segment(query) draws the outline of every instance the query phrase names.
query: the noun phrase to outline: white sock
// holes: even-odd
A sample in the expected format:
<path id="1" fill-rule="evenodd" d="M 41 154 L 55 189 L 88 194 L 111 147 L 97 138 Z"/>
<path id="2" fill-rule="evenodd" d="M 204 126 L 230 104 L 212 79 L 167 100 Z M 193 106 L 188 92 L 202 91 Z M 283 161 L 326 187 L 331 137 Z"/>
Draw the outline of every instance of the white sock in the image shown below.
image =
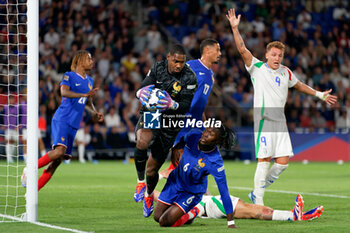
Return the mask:
<path id="1" fill-rule="evenodd" d="M 145 183 L 145 180 L 141 180 L 137 179 L 137 182 L 140 183 Z"/>
<path id="2" fill-rule="evenodd" d="M 5 148 L 6 150 L 6 154 L 9 155 L 10 155 L 10 145 L 11 144 L 7 143 Z"/>
<path id="3" fill-rule="evenodd" d="M 283 221 L 294 221 L 293 218 L 293 212 L 289 211 L 275 210 L 273 211 L 272 220 Z"/>
<path id="4" fill-rule="evenodd" d="M 265 186 L 266 188 L 272 184 L 288 166 L 288 163 L 287 165 L 277 164 L 279 163 L 274 163 L 271 167 L 266 177 L 266 184 Z"/>
<path id="5" fill-rule="evenodd" d="M 85 146 L 81 144 L 81 145 L 78 146 L 78 150 L 79 160 L 82 164 L 83 163 L 85 162 L 84 156 L 85 152 Z"/>
<path id="6" fill-rule="evenodd" d="M 264 205 L 263 200 L 265 190 L 266 180 L 266 175 L 267 177 L 268 170 L 270 163 L 268 162 L 258 162 L 254 178 L 254 193 L 256 197 L 256 203 L 254 204 L 263 205 Z"/>
<path id="7" fill-rule="evenodd" d="M 5 149 L 6 149 L 7 161 L 8 163 L 12 163 L 13 161 L 12 155 L 11 144 L 7 143 Z"/>
<path id="8" fill-rule="evenodd" d="M 87 152 L 87 156 L 89 161 L 92 162 L 93 162 L 93 158 L 94 154 L 93 152 Z"/>

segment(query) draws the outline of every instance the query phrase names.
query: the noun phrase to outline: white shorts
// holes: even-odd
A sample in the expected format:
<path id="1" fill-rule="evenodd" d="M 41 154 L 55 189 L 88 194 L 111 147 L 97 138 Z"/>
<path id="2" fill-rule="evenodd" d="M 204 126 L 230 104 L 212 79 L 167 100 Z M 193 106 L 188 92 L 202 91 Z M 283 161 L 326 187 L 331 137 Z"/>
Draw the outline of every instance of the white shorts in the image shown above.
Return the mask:
<path id="1" fill-rule="evenodd" d="M 293 152 L 290 138 L 286 122 L 273 121 L 265 119 L 263 119 L 258 122 L 254 123 L 260 125 L 255 125 L 254 139 L 255 143 L 255 154 L 257 158 L 269 158 L 267 157 L 275 158 L 287 156 L 291 157 L 294 155 Z"/>
<path id="2" fill-rule="evenodd" d="M 7 141 L 11 140 L 17 142 L 18 142 L 19 138 L 18 140 L 19 135 L 17 131 L 13 129 L 6 129 L 5 134 L 5 138 Z"/>
<path id="3" fill-rule="evenodd" d="M 201 201 L 205 203 L 205 211 L 208 219 L 209 218 L 215 218 L 217 219 L 226 217 L 226 213 L 222 212 L 224 211 L 224 208 L 222 203 L 221 196 L 206 196 L 204 195 Z M 235 209 L 239 200 L 239 198 L 230 195 L 232 201 L 233 209 L 233 214 L 235 211 Z"/>

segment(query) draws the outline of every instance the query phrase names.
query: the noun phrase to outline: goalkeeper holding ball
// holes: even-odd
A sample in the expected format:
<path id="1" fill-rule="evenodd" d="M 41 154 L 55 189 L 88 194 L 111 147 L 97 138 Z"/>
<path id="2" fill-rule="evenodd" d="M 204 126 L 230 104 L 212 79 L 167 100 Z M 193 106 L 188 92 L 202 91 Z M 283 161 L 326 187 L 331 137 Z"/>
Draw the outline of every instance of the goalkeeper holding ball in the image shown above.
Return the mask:
<path id="1" fill-rule="evenodd" d="M 161 61 L 154 64 L 141 84 L 140 89 L 136 92 L 136 96 L 140 101 L 143 106 L 146 104 L 153 88 L 157 88 L 163 90 L 164 97 L 160 99 L 156 107 L 163 113 L 173 115 L 179 114 L 184 115 L 190 108 L 192 99 L 197 87 L 197 81 L 195 73 L 185 64 L 186 60 L 186 56 L 184 48 L 181 45 L 177 44 L 171 47 L 166 60 Z M 145 217 L 149 217 L 153 211 L 153 193 L 158 181 L 158 172 L 165 160 L 169 151 L 172 146 L 180 128 L 173 128 L 149 129 L 143 128 L 144 124 L 143 119 L 143 112 L 148 110 L 144 107 L 140 111 L 140 117 L 136 127 L 136 146 L 134 156 L 138 179 L 138 182 L 134 196 L 136 202 L 144 201 L 143 213 Z M 147 152 L 150 148 L 151 154 L 148 159 Z M 146 171 L 146 183 L 145 180 L 145 169 Z"/>

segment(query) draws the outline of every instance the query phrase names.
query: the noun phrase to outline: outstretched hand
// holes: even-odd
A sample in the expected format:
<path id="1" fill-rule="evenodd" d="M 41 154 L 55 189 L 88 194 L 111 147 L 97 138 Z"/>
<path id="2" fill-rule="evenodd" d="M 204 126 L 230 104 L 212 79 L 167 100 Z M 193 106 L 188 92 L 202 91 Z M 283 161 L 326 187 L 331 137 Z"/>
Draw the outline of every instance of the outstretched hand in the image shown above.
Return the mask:
<path id="1" fill-rule="evenodd" d="M 324 101 L 329 105 L 332 105 L 336 103 L 337 101 L 337 96 L 333 95 L 330 94 L 332 90 L 333 89 L 329 89 L 329 90 L 323 92 L 325 97 Z"/>
<path id="2" fill-rule="evenodd" d="M 102 113 L 98 112 L 96 112 L 95 118 L 96 118 L 98 122 L 103 122 L 104 120 L 104 115 Z"/>
<path id="3" fill-rule="evenodd" d="M 237 15 L 239 16 L 237 17 L 236 18 L 235 9 L 233 8 L 228 11 L 228 14 L 226 14 L 226 17 L 230 23 L 231 27 L 233 28 L 237 28 L 240 22 L 241 15 Z"/>

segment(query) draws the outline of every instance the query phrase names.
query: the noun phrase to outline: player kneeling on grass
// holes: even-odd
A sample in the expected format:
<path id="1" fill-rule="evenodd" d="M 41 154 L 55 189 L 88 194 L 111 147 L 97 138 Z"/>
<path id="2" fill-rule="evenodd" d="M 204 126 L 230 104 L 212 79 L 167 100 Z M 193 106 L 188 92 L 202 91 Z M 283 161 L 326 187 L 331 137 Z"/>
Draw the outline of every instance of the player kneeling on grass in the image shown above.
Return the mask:
<path id="1" fill-rule="evenodd" d="M 214 176 L 217 185 L 222 198 L 223 207 L 225 210 L 229 228 L 236 228 L 233 218 L 233 207 L 228 190 L 223 162 L 222 158 L 216 145 L 222 146 L 227 149 L 232 149 L 236 141 L 236 137 L 230 129 L 222 125 L 220 128 L 207 128 L 202 132 L 196 128 L 192 130 L 179 142 L 186 145 L 182 156 L 178 166 L 168 177 L 167 182 L 159 196 L 156 208 L 154 214 L 155 221 L 159 222 L 160 226 L 181 226 L 198 215 L 198 209 L 194 208 L 201 200 L 203 195 L 206 191 L 207 187 L 207 176 L 210 174 Z"/>

